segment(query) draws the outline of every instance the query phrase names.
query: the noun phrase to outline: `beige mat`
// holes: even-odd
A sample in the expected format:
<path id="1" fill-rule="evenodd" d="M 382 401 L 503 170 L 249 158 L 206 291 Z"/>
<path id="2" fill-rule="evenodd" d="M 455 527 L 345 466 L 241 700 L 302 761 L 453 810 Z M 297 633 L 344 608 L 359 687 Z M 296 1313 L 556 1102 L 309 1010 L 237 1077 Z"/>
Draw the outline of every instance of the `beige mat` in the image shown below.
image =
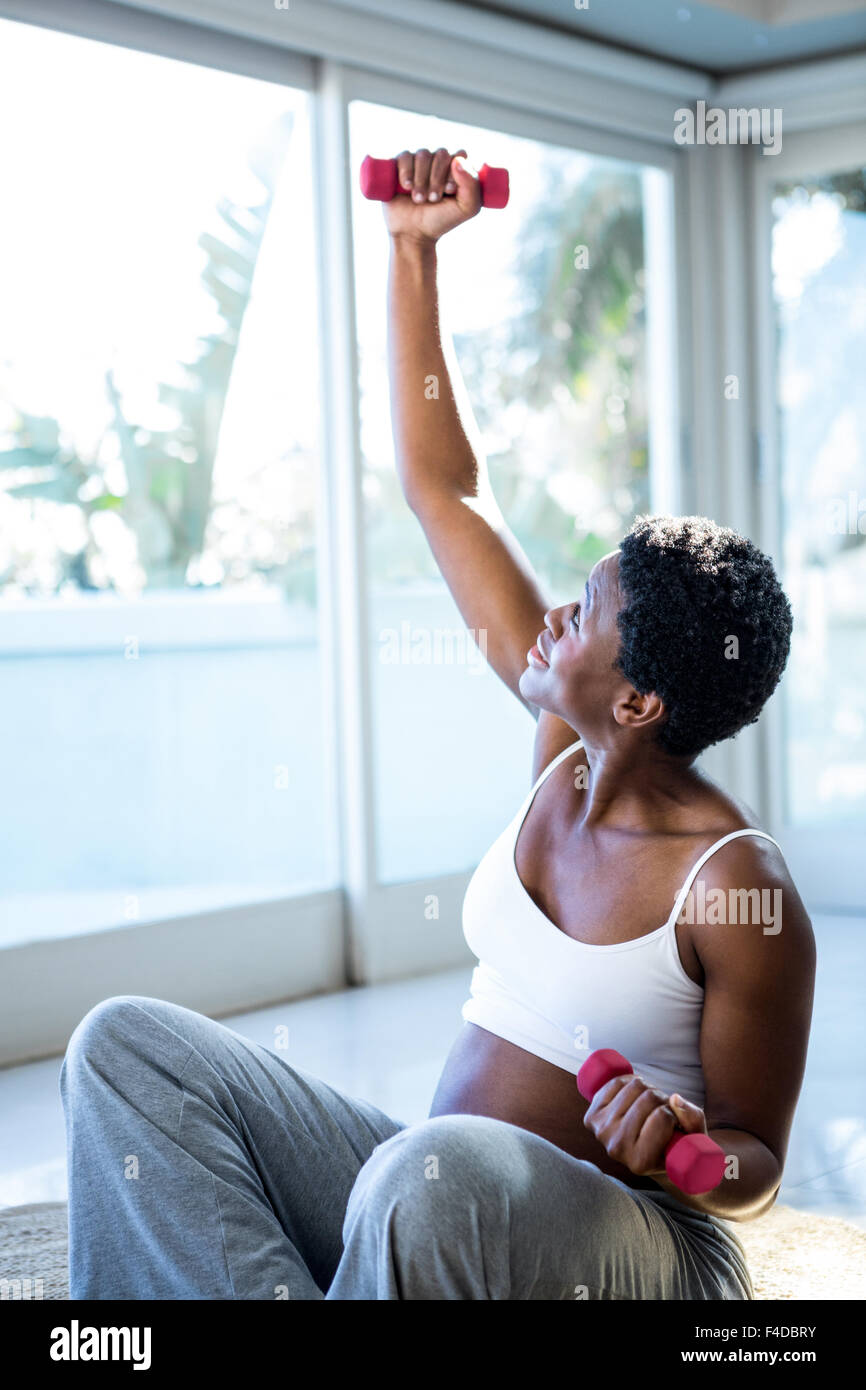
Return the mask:
<path id="1" fill-rule="evenodd" d="M 67 1203 L 51 1202 L 0 1209 L 0 1297 L 8 1299 L 26 1298 L 52 1300 L 68 1300 L 67 1247 Z"/>
<path id="2" fill-rule="evenodd" d="M 866 1232 L 841 1219 L 776 1205 L 765 1217 L 746 1223 L 731 1223 L 745 1249 L 756 1297 L 762 1300 L 800 1299 L 807 1300 L 861 1300 L 866 1298 Z"/>
<path id="3" fill-rule="evenodd" d="M 805 1299 L 866 1299 L 866 1233 L 839 1219 L 778 1206 L 760 1220 L 734 1226 L 745 1248 L 758 1300 Z M 66 1203 L 43 1203 L 0 1210 L 0 1298 L 38 1297 L 57 1300 L 68 1299 Z"/>

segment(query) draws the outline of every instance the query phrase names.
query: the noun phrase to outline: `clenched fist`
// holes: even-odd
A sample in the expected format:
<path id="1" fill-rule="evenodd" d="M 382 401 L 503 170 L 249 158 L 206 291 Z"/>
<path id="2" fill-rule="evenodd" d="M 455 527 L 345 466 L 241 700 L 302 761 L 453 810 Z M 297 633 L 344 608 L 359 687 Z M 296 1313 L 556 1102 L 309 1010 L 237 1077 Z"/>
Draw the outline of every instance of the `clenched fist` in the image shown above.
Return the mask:
<path id="1" fill-rule="evenodd" d="M 477 215 L 482 203 L 480 182 L 464 164 L 465 149 L 452 154 L 442 147 L 434 152 L 422 148 L 414 153 L 404 151 L 397 156 L 397 176 L 400 187 L 406 191 L 406 196 L 399 194 L 384 205 L 384 215 L 389 232 L 395 237 L 409 236 L 435 243 L 444 233 Z"/>
<path id="2" fill-rule="evenodd" d="M 706 1117 L 702 1109 L 676 1094 L 668 1096 L 652 1087 L 633 1074 L 616 1076 L 597 1090 L 584 1115 L 584 1122 L 612 1158 L 638 1176 L 665 1177 L 665 1149 L 677 1129 L 686 1133 L 707 1133 Z"/>

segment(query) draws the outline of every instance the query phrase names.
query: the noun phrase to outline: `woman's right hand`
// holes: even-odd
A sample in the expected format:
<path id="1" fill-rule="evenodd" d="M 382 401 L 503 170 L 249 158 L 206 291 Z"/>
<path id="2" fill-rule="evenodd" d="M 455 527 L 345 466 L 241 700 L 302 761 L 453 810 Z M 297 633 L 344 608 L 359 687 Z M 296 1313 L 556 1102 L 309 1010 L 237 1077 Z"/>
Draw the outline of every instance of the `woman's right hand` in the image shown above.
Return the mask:
<path id="1" fill-rule="evenodd" d="M 401 188 L 412 191 L 397 194 L 383 206 L 386 223 L 392 237 L 407 236 L 435 243 L 443 234 L 475 216 L 481 208 L 481 190 L 479 180 L 473 176 L 462 162 L 467 152 L 461 150 L 452 155 L 444 147 L 432 152 L 423 148 L 413 153 L 406 151 L 397 156 L 398 181 Z"/>

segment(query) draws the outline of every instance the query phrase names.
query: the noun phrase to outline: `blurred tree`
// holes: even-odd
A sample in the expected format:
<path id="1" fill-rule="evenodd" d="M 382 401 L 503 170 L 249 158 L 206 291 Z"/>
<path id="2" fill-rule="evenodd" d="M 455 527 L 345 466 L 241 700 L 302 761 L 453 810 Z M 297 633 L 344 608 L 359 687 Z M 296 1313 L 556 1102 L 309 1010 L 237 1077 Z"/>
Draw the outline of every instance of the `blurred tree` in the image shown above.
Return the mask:
<path id="1" fill-rule="evenodd" d="M 81 550 L 72 554 L 58 553 L 57 587 L 70 580 L 85 588 L 96 586 L 93 573 L 101 545 L 91 523 L 94 514 L 111 510 L 135 537 L 139 563 L 151 587 L 177 587 L 185 583 L 190 562 L 202 553 L 211 507 L 212 482 L 221 422 L 244 317 L 280 171 L 290 145 L 294 117 L 288 111 L 270 125 L 247 161 L 265 194 L 259 202 L 243 206 L 223 197 L 216 206 L 221 235 L 204 232 L 197 242 L 207 255 L 201 281 L 215 301 L 221 324 L 217 330 L 199 338 L 200 350 L 194 361 L 181 363 L 182 381 L 158 384 L 158 402 L 174 409 L 177 422 L 169 429 L 152 429 L 128 420 L 113 372 L 106 372 L 105 380 L 112 421 L 125 476 L 125 491 L 110 488 L 99 448 L 86 458 L 61 444 L 62 422 L 19 413 L 16 446 L 0 453 L 0 470 L 18 473 L 4 488 L 12 498 L 77 506 L 87 526 Z"/>
<path id="2" fill-rule="evenodd" d="M 563 186 L 559 164 L 554 158 L 546 166 L 547 189 L 517 240 L 517 276 L 526 293 L 524 311 L 498 329 L 502 347 L 476 339 L 456 343 L 482 430 L 496 437 L 506 421 L 505 446 L 489 460 L 493 484 L 516 535 L 554 586 L 565 589 L 583 579 L 594 562 L 618 541 L 636 512 L 648 506 L 644 239 L 640 173 L 600 167 L 576 184 Z M 524 403 L 518 429 L 508 432 L 508 405 L 518 399 Z M 529 430 L 530 413 L 548 421 L 545 430 Z"/>

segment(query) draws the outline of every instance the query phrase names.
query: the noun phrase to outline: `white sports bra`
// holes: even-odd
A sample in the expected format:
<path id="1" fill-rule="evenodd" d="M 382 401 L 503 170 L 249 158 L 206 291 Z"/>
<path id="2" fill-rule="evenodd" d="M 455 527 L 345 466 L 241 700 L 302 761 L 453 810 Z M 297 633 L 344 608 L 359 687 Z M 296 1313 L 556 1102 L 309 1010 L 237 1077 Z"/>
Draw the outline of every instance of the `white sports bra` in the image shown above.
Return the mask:
<path id="1" fill-rule="evenodd" d="M 755 835 L 777 844 L 767 833 L 746 828 L 724 835 L 699 857 L 677 895 L 670 916 L 661 927 L 636 939 L 614 944 L 586 944 L 561 932 L 531 898 L 516 872 L 515 849 L 519 832 L 539 787 L 547 777 L 583 745 L 580 739 L 552 760 L 531 789 L 516 815 L 481 860 L 468 885 L 463 906 L 463 928 L 466 941 L 479 962 L 472 975 L 470 995 L 461 1012 L 464 1019 L 575 1075 L 591 1050 L 614 1047 L 628 1058 L 636 1072 L 648 1083 L 703 1106 L 705 1098 L 699 1043 L 704 990 L 687 975 L 680 961 L 675 926 L 695 876 L 711 855 L 734 838 Z"/>

